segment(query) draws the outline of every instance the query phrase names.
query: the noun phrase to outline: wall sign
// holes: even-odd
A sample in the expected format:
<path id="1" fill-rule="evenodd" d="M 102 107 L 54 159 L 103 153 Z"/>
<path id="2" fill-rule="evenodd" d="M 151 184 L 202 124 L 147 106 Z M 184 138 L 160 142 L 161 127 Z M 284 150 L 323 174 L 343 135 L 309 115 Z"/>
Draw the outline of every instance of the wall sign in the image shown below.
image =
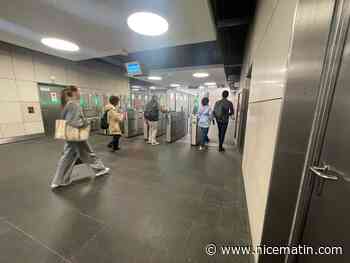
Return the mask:
<path id="1" fill-rule="evenodd" d="M 29 114 L 34 114 L 35 112 L 34 107 L 33 106 L 30 106 L 28 107 L 27 108 Z"/>
<path id="2" fill-rule="evenodd" d="M 57 93 L 55 92 L 50 92 L 50 94 L 51 102 L 55 104 L 58 103 Z"/>

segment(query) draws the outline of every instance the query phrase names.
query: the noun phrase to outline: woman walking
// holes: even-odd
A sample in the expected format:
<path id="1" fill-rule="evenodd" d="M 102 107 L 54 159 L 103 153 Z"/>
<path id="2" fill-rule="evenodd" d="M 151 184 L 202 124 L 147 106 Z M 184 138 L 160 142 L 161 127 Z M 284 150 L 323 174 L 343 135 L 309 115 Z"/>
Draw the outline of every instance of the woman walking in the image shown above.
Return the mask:
<path id="1" fill-rule="evenodd" d="M 122 134 L 121 128 L 121 124 L 123 120 L 123 116 L 120 112 L 119 107 L 119 97 L 115 96 L 111 96 L 109 100 L 110 104 L 107 105 L 105 109 L 107 112 L 107 119 L 108 125 L 109 135 L 113 136 L 113 138 L 110 144 L 112 149 L 112 153 L 120 149 L 119 145 L 119 141 Z"/>
<path id="2" fill-rule="evenodd" d="M 51 184 L 51 188 L 54 189 L 61 186 L 69 185 L 71 182 L 71 176 L 74 165 L 79 161 L 86 163 L 90 166 L 95 173 L 96 176 L 100 176 L 108 174 L 110 169 L 105 167 L 101 160 L 96 155 L 88 142 L 89 141 L 81 141 L 77 142 L 73 141 L 65 141 L 64 150 L 58 164 L 56 172 Z M 61 97 L 62 109 L 61 118 L 66 121 L 66 125 L 69 125 L 75 128 L 80 128 L 87 127 L 89 124 L 84 116 L 79 103 L 80 95 L 80 89 L 74 86 L 69 86 L 62 91 Z"/>
<path id="3" fill-rule="evenodd" d="M 198 125 L 200 129 L 200 145 L 199 150 L 203 150 L 206 145 L 208 141 L 208 133 L 211 121 L 212 121 L 212 111 L 208 104 L 209 104 L 209 99 L 206 97 L 204 97 L 201 102 L 202 105 L 199 111 L 198 116 Z"/>

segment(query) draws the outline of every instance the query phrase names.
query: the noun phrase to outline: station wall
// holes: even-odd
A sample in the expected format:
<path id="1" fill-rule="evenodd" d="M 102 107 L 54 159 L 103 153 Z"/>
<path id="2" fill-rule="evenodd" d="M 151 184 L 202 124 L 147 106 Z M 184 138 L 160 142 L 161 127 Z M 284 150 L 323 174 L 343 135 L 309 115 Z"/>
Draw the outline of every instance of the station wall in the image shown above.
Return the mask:
<path id="1" fill-rule="evenodd" d="M 240 86 L 250 90 L 248 113 L 242 167 L 247 198 L 251 234 L 253 246 L 260 245 L 263 229 L 273 163 L 274 153 L 279 126 L 281 109 L 282 107 L 287 75 L 288 60 L 293 30 L 294 15 L 298 0 L 260 0 L 258 6 L 254 24 L 251 31 L 245 57 Z M 251 68 L 251 81 L 246 81 L 250 66 Z M 251 86 L 247 86 L 249 82 Z"/>
<path id="2" fill-rule="evenodd" d="M 101 91 L 108 94 L 129 94 L 129 89 L 128 78 L 124 76 L 118 68 L 107 65 L 94 62 L 84 62 L 78 63 L 18 47 L 0 42 L 0 140 L 6 138 L 43 133 L 43 126 L 38 91 L 38 83 L 45 83 L 61 85 L 74 85 L 85 88 Z"/>

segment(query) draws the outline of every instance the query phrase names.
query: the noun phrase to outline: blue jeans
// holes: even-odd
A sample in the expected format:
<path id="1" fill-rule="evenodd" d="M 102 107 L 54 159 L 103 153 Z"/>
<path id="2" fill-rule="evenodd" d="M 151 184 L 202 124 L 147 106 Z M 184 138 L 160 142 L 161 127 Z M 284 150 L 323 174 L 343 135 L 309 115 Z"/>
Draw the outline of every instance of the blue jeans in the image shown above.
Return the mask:
<path id="1" fill-rule="evenodd" d="M 200 127 L 200 131 L 201 137 L 200 142 L 200 146 L 204 146 L 207 142 L 209 128 L 206 128 Z"/>

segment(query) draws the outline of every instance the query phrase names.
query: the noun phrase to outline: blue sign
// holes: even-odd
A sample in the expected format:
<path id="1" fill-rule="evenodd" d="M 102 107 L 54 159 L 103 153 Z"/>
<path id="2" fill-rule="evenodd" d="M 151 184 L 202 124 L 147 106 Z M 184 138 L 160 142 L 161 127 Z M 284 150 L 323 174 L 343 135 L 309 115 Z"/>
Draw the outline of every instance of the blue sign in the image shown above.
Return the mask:
<path id="1" fill-rule="evenodd" d="M 132 63 L 127 63 L 126 66 L 127 71 L 128 75 L 138 75 L 142 74 L 141 67 L 139 63 L 137 62 L 130 62 Z"/>

